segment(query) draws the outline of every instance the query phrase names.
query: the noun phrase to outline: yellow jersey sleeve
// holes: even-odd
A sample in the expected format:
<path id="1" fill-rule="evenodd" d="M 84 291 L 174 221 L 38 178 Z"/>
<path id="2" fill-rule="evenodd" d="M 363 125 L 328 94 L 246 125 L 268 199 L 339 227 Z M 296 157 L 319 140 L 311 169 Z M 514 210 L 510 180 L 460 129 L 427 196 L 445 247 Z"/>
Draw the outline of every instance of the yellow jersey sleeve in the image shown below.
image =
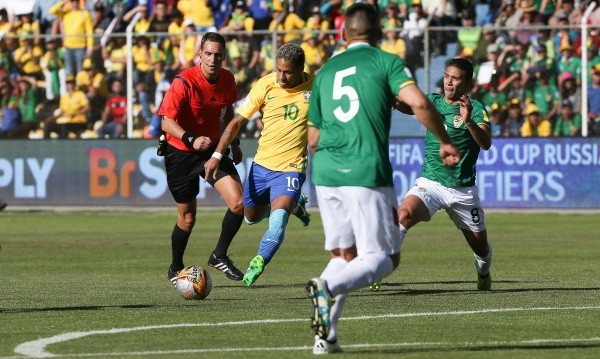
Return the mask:
<path id="1" fill-rule="evenodd" d="M 292 172 L 305 172 L 307 164 L 307 142 L 308 108 L 312 84 L 314 76 L 307 73 L 303 73 L 303 82 L 294 88 L 285 89 L 280 87 L 277 81 L 276 72 L 259 79 L 236 112 L 248 120 L 257 110 L 262 113 L 263 128 L 259 142 L 255 162 L 260 165 L 273 171 Z"/>

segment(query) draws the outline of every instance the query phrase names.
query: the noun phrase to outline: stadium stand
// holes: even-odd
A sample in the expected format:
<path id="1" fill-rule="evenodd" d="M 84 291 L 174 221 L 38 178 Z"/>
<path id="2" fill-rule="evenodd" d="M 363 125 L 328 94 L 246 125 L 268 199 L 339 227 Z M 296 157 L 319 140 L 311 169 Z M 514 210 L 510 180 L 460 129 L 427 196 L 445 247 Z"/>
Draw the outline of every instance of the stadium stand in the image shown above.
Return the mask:
<path id="1" fill-rule="evenodd" d="M 340 37 L 344 9 L 354 1 L 340 0 L 318 1 L 244 0 L 208 1 L 206 6 L 194 6 L 192 0 L 24 0 L 4 4 L 0 11 L 0 97 L 2 109 L 0 138 L 22 138 L 39 139 L 44 137 L 44 119 L 54 116 L 67 89 L 66 77 L 75 76 L 77 90 L 84 93 L 89 103 L 85 130 L 66 133 L 67 138 L 97 138 L 105 107 L 115 103 L 108 101 L 111 84 L 117 80 L 126 85 L 129 56 L 133 61 L 133 109 L 133 134 L 129 137 L 150 138 L 158 136 L 155 113 L 165 87 L 175 74 L 194 63 L 201 35 L 208 30 L 220 31 L 227 37 L 229 57 L 225 64 L 236 76 L 239 98 L 243 98 L 256 79 L 273 69 L 273 46 L 279 46 L 287 40 L 300 43 L 307 55 L 306 71 L 317 73 L 326 60 L 345 48 Z M 590 135 L 598 135 L 599 111 L 592 102 L 600 91 L 600 16 L 595 9 L 590 18 L 586 44 L 582 43 L 581 20 L 584 11 L 595 2 L 584 0 L 559 0 L 555 3 L 528 0 L 476 1 L 448 1 L 444 12 L 438 10 L 441 0 L 380 0 L 371 2 L 380 8 L 385 34 L 380 47 L 404 58 L 421 87 L 430 92 L 441 92 L 441 75 L 446 61 L 455 56 L 467 57 L 476 64 L 475 85 L 470 95 L 483 102 L 490 114 L 494 103 L 499 136 L 510 136 L 509 108 L 519 108 L 523 116 L 529 104 L 537 106 L 541 117 L 551 123 L 553 135 L 581 136 L 581 130 L 567 131 L 556 128 L 558 120 L 565 121 L 561 106 L 569 101 L 573 119 L 577 115 L 589 118 Z M 394 112 L 393 135 L 420 136 L 424 130 L 413 118 Z M 132 48 L 126 46 L 125 31 L 131 20 L 135 22 Z M 257 137 L 261 132 L 259 123 L 247 129 L 243 136 Z M 581 92 L 585 86 L 591 106 L 582 103 Z M 61 137 L 53 131 L 45 131 L 49 138 Z M 582 54 L 587 55 L 586 67 L 582 69 Z"/>

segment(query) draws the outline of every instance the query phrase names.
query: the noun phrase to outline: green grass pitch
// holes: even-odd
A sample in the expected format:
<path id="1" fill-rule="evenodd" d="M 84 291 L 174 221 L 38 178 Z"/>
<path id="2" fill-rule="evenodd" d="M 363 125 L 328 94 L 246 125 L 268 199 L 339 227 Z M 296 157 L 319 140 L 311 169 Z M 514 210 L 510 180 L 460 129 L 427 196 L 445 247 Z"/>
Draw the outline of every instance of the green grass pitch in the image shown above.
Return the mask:
<path id="1" fill-rule="evenodd" d="M 0 359 L 34 357 L 151 358 L 208 357 L 245 358 L 312 358 L 312 335 L 309 324 L 310 305 L 303 287 L 309 278 L 319 275 L 329 257 L 322 248 L 323 234 L 319 214 L 313 213 L 311 226 L 303 228 L 297 219 L 291 217 L 284 244 L 253 288 L 227 279 L 221 272 L 208 268 L 213 280 L 212 294 L 204 301 L 183 301 L 165 279 L 170 258 L 170 234 L 175 222 L 175 210 L 135 212 L 118 211 L 28 212 L 2 212 L 0 216 Z M 494 252 L 492 269 L 493 291 L 477 292 L 474 259 L 462 236 L 442 211 L 429 223 L 421 223 L 410 232 L 403 248 L 401 265 L 384 283 L 379 291 L 361 290 L 349 296 L 339 330 L 339 342 L 345 350 L 344 356 L 359 358 L 399 357 L 408 358 L 600 358 L 600 254 L 598 214 L 509 213 L 487 212 L 487 225 Z M 219 234 L 223 210 L 200 211 L 185 257 L 186 263 L 204 266 Z M 255 254 L 267 222 L 253 226 L 243 225 L 229 252 L 233 261 L 244 271 Z"/>

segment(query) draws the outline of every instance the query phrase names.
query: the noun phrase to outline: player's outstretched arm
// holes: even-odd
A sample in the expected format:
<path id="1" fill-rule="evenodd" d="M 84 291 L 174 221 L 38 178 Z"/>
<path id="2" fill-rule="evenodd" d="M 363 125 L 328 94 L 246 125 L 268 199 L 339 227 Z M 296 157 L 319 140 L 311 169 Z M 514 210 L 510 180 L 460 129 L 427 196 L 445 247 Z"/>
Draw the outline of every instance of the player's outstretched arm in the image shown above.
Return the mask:
<path id="1" fill-rule="evenodd" d="M 239 138 L 235 137 L 233 141 L 231 142 L 230 146 L 233 160 L 236 165 L 240 163 L 243 159 L 243 152 L 241 151 Z M 226 126 L 231 122 L 234 117 L 234 111 L 233 106 L 227 106 L 226 112 L 224 118 L 224 122 Z"/>
<path id="2" fill-rule="evenodd" d="M 415 84 L 404 87 L 398 93 L 397 99 L 408 106 L 420 122 L 431 132 L 437 137 L 440 142 L 440 156 L 444 164 L 449 166 L 457 164 L 460 159 L 460 154 L 453 145 L 450 137 L 445 129 L 442 117 L 428 98 L 421 91 Z"/>
<path id="3" fill-rule="evenodd" d="M 227 148 L 236 137 L 240 130 L 248 120 L 239 114 L 236 114 L 233 118 L 227 125 L 221 136 L 216 148 L 211 158 L 204 164 L 205 172 L 205 180 L 211 179 L 216 179 L 216 174 L 219 166 L 219 162 L 223 154 Z"/>

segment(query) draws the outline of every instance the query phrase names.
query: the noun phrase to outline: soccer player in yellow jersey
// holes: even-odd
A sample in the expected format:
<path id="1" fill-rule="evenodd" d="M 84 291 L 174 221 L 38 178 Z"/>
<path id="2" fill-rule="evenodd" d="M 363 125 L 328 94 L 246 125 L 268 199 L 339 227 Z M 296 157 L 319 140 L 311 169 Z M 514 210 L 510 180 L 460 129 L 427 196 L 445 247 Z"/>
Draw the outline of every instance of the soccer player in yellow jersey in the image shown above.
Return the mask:
<path id="1" fill-rule="evenodd" d="M 261 133 L 256 156 L 249 172 L 244 191 L 244 211 L 245 219 L 248 224 L 258 223 L 269 213 L 269 227 L 261 240 L 257 255 L 253 258 L 243 279 L 246 286 L 251 286 L 263 272 L 266 265 L 270 262 L 283 241 L 289 215 L 294 213 L 306 227 L 311 219 L 305 209 L 306 197 L 300 192 L 306 177 L 307 157 L 307 123 L 308 105 L 314 76 L 304 72 L 305 54 L 299 45 L 288 43 L 278 49 L 275 64 L 276 71 L 259 79 L 239 108 L 235 116 L 225 129 L 212 157 L 205 165 L 206 180 L 215 175 L 222 154 L 234 139 L 240 130 L 256 111 L 262 111 L 264 127 Z"/>

